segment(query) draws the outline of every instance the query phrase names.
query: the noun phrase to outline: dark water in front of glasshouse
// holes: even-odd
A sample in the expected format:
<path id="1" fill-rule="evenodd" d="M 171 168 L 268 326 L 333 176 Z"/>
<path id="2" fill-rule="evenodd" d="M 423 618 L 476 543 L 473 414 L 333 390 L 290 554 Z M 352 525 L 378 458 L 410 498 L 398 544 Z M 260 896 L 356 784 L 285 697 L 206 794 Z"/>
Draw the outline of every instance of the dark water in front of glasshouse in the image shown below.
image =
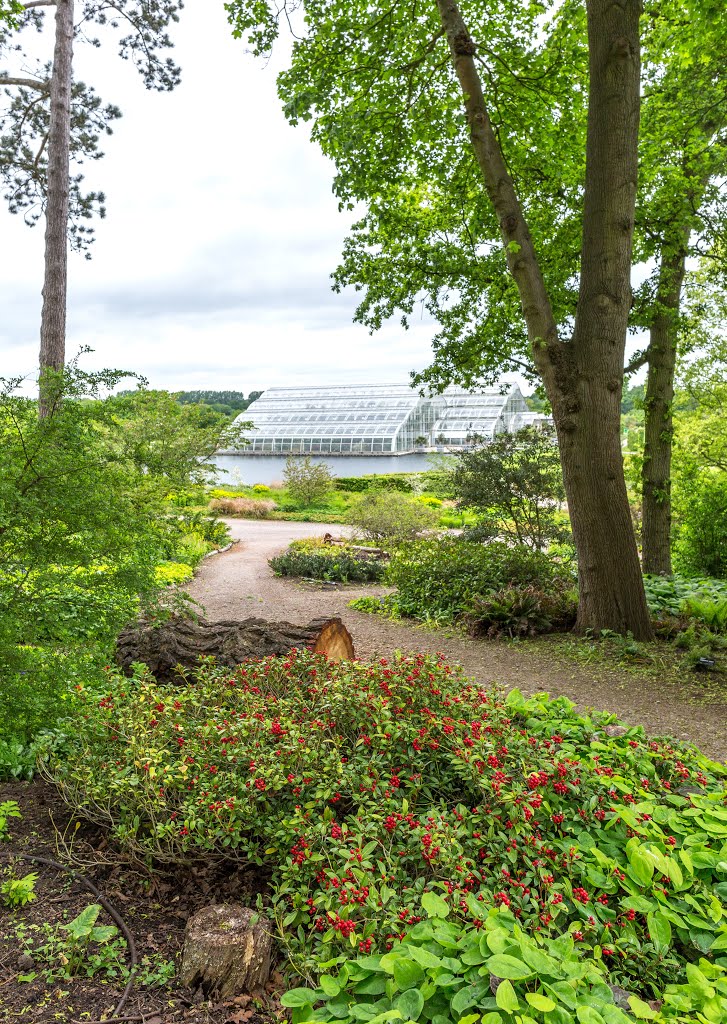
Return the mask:
<path id="1" fill-rule="evenodd" d="M 357 477 L 373 474 L 419 472 L 433 469 L 442 456 L 431 456 L 421 452 L 396 456 L 339 456 L 333 455 L 311 456 L 312 461 L 326 463 L 336 477 Z M 213 460 L 219 471 L 217 481 L 220 486 L 252 485 L 258 483 L 269 485 L 282 482 L 286 459 L 282 456 L 250 455 L 219 455 Z"/>

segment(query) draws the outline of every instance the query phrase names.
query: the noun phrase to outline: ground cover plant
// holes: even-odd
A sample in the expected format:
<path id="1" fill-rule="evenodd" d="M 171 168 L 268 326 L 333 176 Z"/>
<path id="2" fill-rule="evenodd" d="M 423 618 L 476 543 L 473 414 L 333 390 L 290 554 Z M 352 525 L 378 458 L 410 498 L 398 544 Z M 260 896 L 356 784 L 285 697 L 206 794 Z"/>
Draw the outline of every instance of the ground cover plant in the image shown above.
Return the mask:
<path id="1" fill-rule="evenodd" d="M 606 959 L 583 959 L 571 935 L 554 938 L 525 934 L 514 915 L 505 907 L 492 911 L 474 928 L 449 921 L 450 906 L 437 895 L 427 894 L 422 900 L 423 921 L 406 930 L 405 939 L 386 955 L 368 955 L 347 961 L 337 957 L 326 966 L 337 971 L 321 976 L 317 987 L 292 989 L 283 995 L 283 1005 L 293 1008 L 293 1021 L 429 1020 L 439 1022 L 464 1021 L 468 1024 L 504 1024 L 513 1020 L 522 1024 L 627 1024 L 635 1019 L 662 1022 L 722 1021 L 727 1013 L 727 969 L 702 957 L 697 965 L 690 964 L 687 983 L 667 985 L 659 1000 L 645 1000 L 610 982 Z"/>
<path id="2" fill-rule="evenodd" d="M 669 577 L 645 575 L 645 589 L 650 610 L 654 616 L 677 616 L 685 614 L 699 618 L 699 602 L 714 605 L 727 605 L 727 582 L 708 577 L 692 577 L 676 574 Z"/>
<path id="3" fill-rule="evenodd" d="M 385 562 L 376 556 L 376 552 L 367 553 L 357 546 L 327 544 L 320 538 L 309 538 L 292 542 L 286 550 L 270 559 L 269 563 L 276 575 L 347 583 L 352 582 L 378 582 L 384 577 L 386 566 Z"/>
<path id="4" fill-rule="evenodd" d="M 133 680 L 110 678 L 106 696 L 89 695 L 62 748 L 44 767 L 71 806 L 112 828 L 119 841 L 137 852 L 173 860 L 217 855 L 265 865 L 273 870 L 271 908 L 293 966 L 310 978 L 355 956 L 396 953 L 428 914 L 455 922 L 458 935 L 484 928 L 495 912 L 510 914 L 501 934 L 477 968 L 518 942 L 531 948 L 564 938 L 562 960 L 571 957 L 642 999 L 661 998 L 668 985 L 689 985 L 706 957 L 709 971 L 727 957 L 727 771 L 690 748 L 644 737 L 642 730 L 614 726 L 612 715 L 580 716 L 569 701 L 485 691 L 433 656 L 399 657 L 389 664 L 333 663 L 305 651 L 246 665 L 234 671 L 206 666 L 195 681 L 180 688 L 159 684 L 141 671 Z M 426 987 L 416 1019 L 451 1018 Z M 519 977 L 489 967 L 483 974 L 528 983 L 533 965 Z M 436 988 L 459 988 L 460 966 Z M 375 969 L 371 988 L 356 993 L 385 996 Z M 380 1012 L 374 1004 L 355 1018 L 370 1019 Z M 324 985 L 343 992 L 349 980 Z M 567 1013 L 567 985 L 559 1002 Z M 330 1014 L 348 1016 L 346 1006 Z"/>

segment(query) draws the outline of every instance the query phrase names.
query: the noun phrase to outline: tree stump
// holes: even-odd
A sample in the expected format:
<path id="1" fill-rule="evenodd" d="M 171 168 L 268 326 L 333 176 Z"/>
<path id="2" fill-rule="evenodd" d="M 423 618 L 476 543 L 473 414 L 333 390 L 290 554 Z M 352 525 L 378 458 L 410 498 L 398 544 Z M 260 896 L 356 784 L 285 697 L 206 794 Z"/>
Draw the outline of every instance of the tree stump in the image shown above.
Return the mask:
<path id="1" fill-rule="evenodd" d="M 126 628 L 117 639 L 116 663 L 129 675 L 133 662 L 144 662 L 158 681 L 179 680 L 178 666 L 192 672 L 203 656 L 214 656 L 218 664 L 232 668 L 250 659 L 287 654 L 293 648 L 301 648 L 324 654 L 333 661 L 354 659 L 354 648 L 350 634 L 339 618 L 313 620 L 306 627 L 285 622 L 273 622 L 258 618 L 211 622 L 176 616 L 156 625 L 142 620 Z"/>
<path id="2" fill-rule="evenodd" d="M 267 918 L 252 910 L 235 904 L 208 906 L 194 914 L 187 922 L 179 979 L 182 985 L 195 990 L 201 988 L 206 997 L 228 998 L 240 994 L 251 994 L 263 988 L 269 978 L 272 943 L 271 925 Z"/>

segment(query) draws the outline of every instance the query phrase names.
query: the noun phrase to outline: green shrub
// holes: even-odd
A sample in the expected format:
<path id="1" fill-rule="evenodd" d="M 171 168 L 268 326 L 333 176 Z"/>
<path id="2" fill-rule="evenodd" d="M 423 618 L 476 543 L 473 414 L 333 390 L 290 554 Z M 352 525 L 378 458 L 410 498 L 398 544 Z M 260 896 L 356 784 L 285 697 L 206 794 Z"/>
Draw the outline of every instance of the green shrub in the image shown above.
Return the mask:
<path id="1" fill-rule="evenodd" d="M 272 489 L 267 485 L 262 484 L 258 483 L 253 485 L 252 492 L 257 495 L 270 494 Z"/>
<path id="2" fill-rule="evenodd" d="M 499 524 L 491 519 L 487 519 L 478 521 L 471 525 L 465 527 L 462 534 L 462 541 L 474 543 L 488 544 L 497 538 L 500 532 Z"/>
<path id="3" fill-rule="evenodd" d="M 186 489 L 169 493 L 166 497 L 167 502 L 176 508 L 185 509 L 191 509 L 196 508 L 205 504 L 207 499 L 204 487 L 196 487 L 193 489 Z"/>
<path id="4" fill-rule="evenodd" d="M 361 552 L 337 545 L 326 545 L 321 541 L 312 542 L 293 542 L 285 552 L 270 559 L 269 563 L 276 575 L 331 581 L 350 582 L 374 582 L 383 579 L 386 565 L 381 561 L 367 556 Z"/>
<path id="5" fill-rule="evenodd" d="M 17 801 L 12 800 L 0 802 L 0 840 L 4 841 L 10 838 L 8 823 L 8 819 L 13 818 L 21 819 L 22 817 Z"/>
<path id="6" fill-rule="evenodd" d="M 36 899 L 35 884 L 38 878 L 38 873 L 30 873 L 21 878 L 11 877 L 0 883 L 0 902 L 10 909 L 16 909 L 24 906 Z"/>
<path id="7" fill-rule="evenodd" d="M 475 596 L 488 594 L 509 587 L 535 587 L 546 592 L 556 584 L 565 587 L 574 585 L 573 570 L 548 558 L 545 554 L 520 546 L 510 546 L 503 542 L 494 542 L 486 546 L 453 538 L 417 541 L 393 553 L 386 580 L 397 588 L 396 601 L 401 614 L 421 619 L 454 619 L 468 611 Z"/>
<path id="8" fill-rule="evenodd" d="M 563 540 L 570 536 L 568 518 L 560 511 L 565 498 L 558 448 L 553 438 L 532 427 L 526 427 L 514 433 L 504 433 L 459 455 L 452 476 L 453 489 L 461 506 L 472 509 L 502 535 L 509 537 L 518 543 L 542 550 L 552 541 Z"/>
<path id="9" fill-rule="evenodd" d="M 227 498 L 213 499 L 210 503 L 210 508 L 220 514 L 235 517 L 258 519 L 269 518 L 272 512 L 276 510 L 277 504 L 271 500 L 263 500 L 241 497 Z"/>
<path id="10" fill-rule="evenodd" d="M 298 506 L 307 507 L 322 504 L 333 486 L 334 477 L 327 463 L 319 463 L 313 462 L 310 456 L 301 457 L 297 456 L 289 456 L 286 461 L 283 476 L 284 482 L 289 495 Z"/>
<path id="11" fill-rule="evenodd" d="M 645 738 L 641 729 L 614 728 L 612 715 L 580 716 L 568 700 L 487 692 L 432 656 L 398 657 L 390 663 L 334 663 L 296 650 L 287 656 L 225 669 L 208 666 L 186 687 L 162 685 L 145 675 L 110 681 L 105 698 L 88 697 L 68 725 L 66 744 L 46 765 L 70 805 L 110 825 L 127 849 L 174 860 L 222 854 L 268 866 L 272 873 L 272 912 L 296 967 L 313 972 L 344 962 L 358 951 L 374 955 L 394 950 L 426 913 L 453 920 L 452 957 L 460 935 L 508 909 L 501 949 L 486 943 L 483 974 L 507 975 L 489 962 L 490 955 L 508 954 L 512 942 L 540 944 L 565 936 L 562 961 L 575 949 L 612 983 L 649 998 L 661 998 L 666 985 L 690 983 L 703 956 L 724 962 L 727 948 L 727 770 L 683 745 Z M 531 963 L 518 981 L 545 971 Z M 461 960 L 449 972 L 460 978 Z"/>
<path id="12" fill-rule="evenodd" d="M 203 424 L 194 410 L 181 413 L 171 397 L 160 392 L 106 397 L 126 375 L 113 371 L 86 374 L 73 362 L 60 373 L 49 372 L 43 384 L 53 413 L 39 418 L 37 402 L 19 394 L 20 380 L 0 382 L 0 506 L 2 513 L 0 532 L 0 732 L 8 773 L 16 773 L 35 732 L 52 726 L 74 700 L 75 687 L 96 681 L 113 650 L 119 630 L 142 609 L 154 613 L 168 600 L 156 569 L 160 562 L 174 559 L 176 547 L 185 534 L 198 533 L 206 541 L 225 528 L 193 507 L 209 471 L 209 460 L 218 446 L 219 429 Z"/>
<path id="13" fill-rule="evenodd" d="M 721 633 L 727 631 L 727 598 L 720 601 L 712 601 L 694 597 L 685 599 L 681 612 L 690 618 L 696 619 L 704 624 L 710 631 Z"/>
<path id="14" fill-rule="evenodd" d="M 533 586 L 511 587 L 482 596 L 475 596 L 466 617 L 474 635 L 484 634 L 493 637 L 505 634 L 512 638 L 528 636 L 572 628 L 576 621 L 577 609 L 577 591 L 554 587 L 547 592 Z"/>
<path id="15" fill-rule="evenodd" d="M 674 533 L 674 562 L 677 569 L 684 573 L 706 575 L 723 579 L 727 578 L 727 472 L 707 468 L 698 473 L 687 474 L 683 479 L 677 474 L 675 482 L 674 511 L 675 526 Z"/>
<path id="16" fill-rule="evenodd" d="M 336 490 L 346 491 L 354 493 L 361 493 L 372 490 L 398 491 L 404 493 L 411 493 L 414 489 L 414 477 L 410 474 L 373 474 L 368 476 L 356 477 L 338 477 L 335 481 Z"/>
<path id="17" fill-rule="evenodd" d="M 354 599 L 349 602 L 349 607 L 367 613 L 386 615 L 393 618 L 398 618 L 399 614 L 395 594 L 383 596 L 364 596 Z"/>
<path id="18" fill-rule="evenodd" d="M 70 643 L 85 643 L 96 640 L 112 640 L 123 625 L 136 615 L 140 604 L 138 594 L 131 589 L 131 575 L 124 563 L 107 565 L 76 566 L 50 565 L 27 574 L 17 587 L 17 593 L 33 605 L 34 618 L 32 636 L 35 642 Z M 154 586 L 158 584 L 154 567 Z"/>
<path id="19" fill-rule="evenodd" d="M 380 542 L 399 544 L 412 540 L 426 530 L 433 529 L 438 525 L 439 517 L 434 510 L 398 492 L 369 491 L 363 494 L 351 507 L 348 514 L 348 521 L 365 538 Z"/>
<path id="20" fill-rule="evenodd" d="M 35 887 L 39 877 L 35 870 L 21 879 L 11 877 L 0 883 L 0 901 L 12 910 L 32 902 L 36 897 Z"/>
<path id="21" fill-rule="evenodd" d="M 175 557 L 175 561 L 186 564 L 192 570 L 198 566 L 208 552 L 214 549 L 214 545 L 205 540 L 200 534 L 196 533 L 183 535 L 176 544 Z"/>
<path id="22" fill-rule="evenodd" d="M 667 985 L 657 1008 L 635 994 L 610 983 L 607 958 L 587 956 L 571 932 L 554 939 L 523 932 L 516 917 L 507 908 L 491 909 L 476 927 L 466 927 L 448 920 L 452 907 L 438 895 L 422 898 L 419 924 L 405 928 L 402 940 L 384 955 L 359 955 L 358 959 L 328 964 L 329 971 L 318 979 L 318 988 L 296 988 L 284 993 L 280 1002 L 293 1010 L 293 1021 L 341 1022 L 345 1024 L 362 1021 L 419 1020 L 447 1024 L 502 1024 L 510 1020 L 539 1024 L 628 1024 L 638 1019 L 659 1023 L 727 1020 L 727 960 L 715 964 L 704 958 L 691 965 L 687 983 Z"/>
<path id="23" fill-rule="evenodd" d="M 52 729 L 60 719 L 67 715 L 84 687 L 102 686 L 105 680 L 105 667 L 113 652 L 93 643 L 78 645 L 69 642 L 66 647 L 45 645 L 16 647 L 12 653 L 13 670 L 4 674 L 0 688 L 0 775 L 28 777 L 35 760 L 32 740 L 43 730 Z"/>
<path id="24" fill-rule="evenodd" d="M 453 499 L 455 495 L 452 483 L 451 472 L 447 469 L 435 469 L 426 471 L 418 476 L 426 493 L 431 494 L 444 500 Z M 454 462 L 454 458 L 446 461 Z"/>
<path id="25" fill-rule="evenodd" d="M 197 510 L 191 511 L 186 510 L 181 516 L 176 518 L 182 538 L 189 536 L 199 539 L 200 538 L 212 547 L 217 548 L 225 546 L 230 540 L 230 533 L 226 524 L 215 516 L 209 514 L 208 510 Z M 178 539 L 174 537 L 169 552 L 170 556 L 176 555 L 177 551 Z"/>
<path id="26" fill-rule="evenodd" d="M 180 562 L 166 562 L 159 564 L 155 569 L 158 581 L 165 586 L 176 585 L 180 585 L 187 582 L 192 579 L 194 574 L 192 569 L 188 564 Z"/>
<path id="27" fill-rule="evenodd" d="M 0 738 L 0 782 L 15 780 L 28 780 L 33 777 L 36 765 L 36 752 L 34 746 L 17 738 L 7 739 Z M 2 821 L 0 816 L 0 838 L 2 838 Z M 13 737 L 17 736 L 17 729 L 12 729 Z"/>
<path id="28" fill-rule="evenodd" d="M 438 509 L 442 507 L 443 503 L 442 499 L 436 497 L 431 495 L 422 494 L 422 495 L 417 496 L 416 501 L 421 504 L 429 508 Z"/>
<path id="29" fill-rule="evenodd" d="M 212 488 L 207 493 L 209 500 L 218 500 L 230 498 L 238 498 L 245 495 L 241 491 L 241 489 L 234 490 L 221 488 Z"/>

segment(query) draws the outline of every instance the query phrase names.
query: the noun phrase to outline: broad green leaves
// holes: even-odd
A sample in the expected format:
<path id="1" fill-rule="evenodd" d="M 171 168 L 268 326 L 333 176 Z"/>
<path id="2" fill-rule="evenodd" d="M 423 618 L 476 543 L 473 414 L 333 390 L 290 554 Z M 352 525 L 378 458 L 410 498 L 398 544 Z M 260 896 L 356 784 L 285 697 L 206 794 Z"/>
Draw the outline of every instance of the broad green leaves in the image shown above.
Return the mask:
<path id="1" fill-rule="evenodd" d="M 689 1012 L 703 1012 L 706 1024 L 721 1022 L 722 1009 L 727 1007 L 727 969 L 704 961 L 686 966 L 687 984 L 668 986 L 656 1004 L 632 993 L 619 992 L 619 1006 L 614 1001 L 615 990 L 607 984 L 606 963 L 581 954 L 563 937 L 556 940 L 526 937 L 510 912 L 490 910 L 479 931 L 465 926 L 459 934 L 452 957 L 446 937 L 444 947 L 430 933 L 415 942 L 411 928 L 405 940 L 381 958 L 363 957 L 348 962 L 337 978 L 322 976 L 317 990 L 295 989 L 283 996 L 283 1005 L 297 1009 L 298 1020 L 353 1022 L 429 1021 L 433 1024 L 623 1024 L 641 1020 L 662 1023 L 687 1021 Z M 656 942 L 668 946 L 668 924 L 659 911 L 649 915 Z M 504 935 L 506 952 L 493 954 L 481 968 L 478 955 L 482 946 L 502 945 Z M 366 979 L 381 978 L 381 967 L 387 972 L 388 984 L 367 996 Z M 672 1008 L 685 1016 L 670 1016 Z M 570 981 L 555 981 L 555 977 L 567 977 Z M 621 1008 L 627 1000 L 629 1012 Z"/>
<path id="2" fill-rule="evenodd" d="M 426 892 L 422 898 L 422 905 L 429 917 L 446 918 L 450 912 L 450 907 L 443 898 L 432 892 Z"/>
<path id="3" fill-rule="evenodd" d="M 533 970 L 525 963 L 512 955 L 504 954 L 496 954 L 488 959 L 486 965 L 491 974 L 501 978 L 516 980 L 527 978 L 533 976 Z"/>

